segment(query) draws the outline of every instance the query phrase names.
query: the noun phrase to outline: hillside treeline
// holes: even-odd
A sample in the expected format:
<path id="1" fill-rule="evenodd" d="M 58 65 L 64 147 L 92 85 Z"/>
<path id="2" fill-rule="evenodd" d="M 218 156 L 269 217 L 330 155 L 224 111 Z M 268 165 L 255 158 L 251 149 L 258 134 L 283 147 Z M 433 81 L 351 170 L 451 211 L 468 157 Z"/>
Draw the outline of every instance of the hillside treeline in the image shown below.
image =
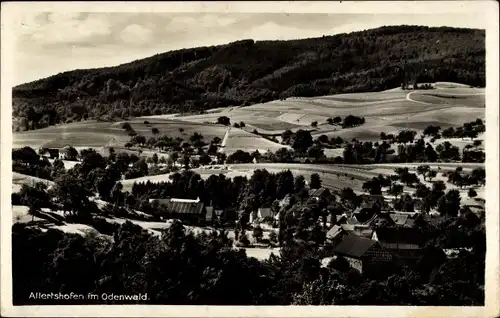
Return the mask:
<path id="1" fill-rule="evenodd" d="M 114 67 L 64 72 L 47 78 L 18 86 L 13 89 L 13 116 L 20 119 L 21 128 L 34 129 L 53 124 L 91 118 L 110 120 L 132 116 L 154 115 L 177 112 L 202 112 L 210 108 L 253 104 L 293 96 L 314 96 L 350 92 L 377 91 L 400 86 L 404 83 L 443 81 L 458 82 L 481 87 L 485 85 L 485 34 L 483 30 L 410 26 L 392 26 L 352 33 L 310 39 L 286 41 L 264 41 L 242 40 L 225 45 L 179 50 L 156 55 L 151 57 Z"/>

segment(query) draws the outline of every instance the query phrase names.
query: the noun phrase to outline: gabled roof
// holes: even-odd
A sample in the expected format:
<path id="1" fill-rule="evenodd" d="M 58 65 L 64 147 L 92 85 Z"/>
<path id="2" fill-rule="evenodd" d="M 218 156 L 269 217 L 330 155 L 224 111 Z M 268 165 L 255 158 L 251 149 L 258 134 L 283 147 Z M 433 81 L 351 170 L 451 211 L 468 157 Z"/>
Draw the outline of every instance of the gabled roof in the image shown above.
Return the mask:
<path id="1" fill-rule="evenodd" d="M 332 239 L 336 237 L 344 231 L 342 227 L 337 225 L 335 225 L 326 233 L 326 237 L 329 239 Z"/>
<path id="2" fill-rule="evenodd" d="M 380 228 L 375 230 L 377 237 L 378 241 L 388 243 L 411 244 L 415 244 L 419 245 L 423 244 L 423 239 L 421 231 L 415 228 L 407 227 L 389 227 L 385 228 Z"/>
<path id="3" fill-rule="evenodd" d="M 321 187 L 323 188 L 315 189 L 311 189 L 309 193 L 311 197 L 319 197 L 323 195 L 324 194 L 330 194 L 330 191 L 328 189 Z"/>
<path id="4" fill-rule="evenodd" d="M 194 200 L 188 199 L 178 199 L 172 198 L 174 199 L 150 199 L 149 201 L 150 203 L 156 201 L 161 204 L 166 205 L 169 212 L 177 213 L 182 214 L 201 214 L 205 212 L 204 207 L 204 203 L 198 199 Z"/>
<path id="5" fill-rule="evenodd" d="M 376 241 L 370 239 L 364 238 L 359 237 L 354 235 L 349 235 L 344 237 L 340 243 L 335 247 L 334 252 L 335 254 L 345 256 L 357 258 L 361 258 L 369 249 L 377 243 Z"/>

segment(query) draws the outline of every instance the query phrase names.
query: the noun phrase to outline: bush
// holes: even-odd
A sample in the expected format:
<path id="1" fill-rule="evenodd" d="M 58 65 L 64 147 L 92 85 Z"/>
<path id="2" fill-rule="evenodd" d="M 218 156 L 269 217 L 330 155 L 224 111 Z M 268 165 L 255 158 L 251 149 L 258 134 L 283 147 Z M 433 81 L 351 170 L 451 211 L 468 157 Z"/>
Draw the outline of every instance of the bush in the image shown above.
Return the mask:
<path id="1" fill-rule="evenodd" d="M 477 196 L 477 192 L 475 190 L 471 188 L 471 189 L 468 190 L 468 197 L 473 198 Z"/>
<path id="2" fill-rule="evenodd" d="M 247 236 L 247 234 L 242 234 L 241 236 L 240 234 L 239 242 L 242 246 L 246 246 L 245 247 L 250 245 L 250 242 Z"/>

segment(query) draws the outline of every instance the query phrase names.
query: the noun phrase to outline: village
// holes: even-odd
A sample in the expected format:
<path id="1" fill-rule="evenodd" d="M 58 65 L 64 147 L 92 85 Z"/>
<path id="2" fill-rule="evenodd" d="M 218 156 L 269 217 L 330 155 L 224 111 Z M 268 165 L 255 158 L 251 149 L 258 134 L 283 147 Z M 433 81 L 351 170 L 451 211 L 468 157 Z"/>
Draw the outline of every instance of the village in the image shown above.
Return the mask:
<path id="1" fill-rule="evenodd" d="M 92 200 L 98 202 L 101 210 L 93 217 L 114 223 L 112 214 L 124 220 L 136 221 L 158 235 L 175 221 L 196 232 L 224 231 L 234 242 L 232 247 L 246 249 L 249 255 L 265 261 L 272 253 L 279 254 L 280 246 L 290 239 L 311 241 L 321 249 L 323 266 L 339 260 L 345 260 L 349 266 L 363 275 L 380 274 L 381 268 L 415 267 L 425 253 L 428 241 L 427 225 L 436 226 L 454 216 L 475 215 L 478 219 L 484 217 L 484 199 L 470 198 L 475 203 L 460 207 L 460 196 L 454 200 L 445 196 L 443 181 L 429 182 L 431 178 L 439 177 L 435 170 L 426 165 L 417 166 L 416 175 L 404 169 L 397 168 L 392 175 L 375 177 L 363 184 L 364 191 L 358 195 L 350 187 L 339 190 L 323 187 L 319 173 L 314 173 L 308 181 L 302 176 L 292 176 L 292 172 L 283 170 L 275 175 L 264 170 L 257 170 L 247 183 L 247 187 L 256 187 L 250 181 L 260 173 L 264 179 L 274 176 L 279 183 L 290 183 L 279 193 L 280 184 L 274 184 L 277 188 L 269 192 L 274 194 L 262 201 L 239 205 L 238 200 L 264 196 L 265 186 L 252 195 L 239 188 L 241 193 L 235 197 L 226 197 L 237 201 L 228 204 L 224 203 L 224 190 L 218 194 L 206 189 L 201 193 L 190 192 L 204 185 L 199 184 L 188 190 L 196 199 L 181 197 L 154 197 L 152 193 L 165 193 L 160 190 L 169 184 L 180 183 L 183 176 L 201 181 L 191 170 L 183 170 L 181 164 L 167 183 L 134 182 L 130 192 L 121 193 L 111 182 L 106 196 L 100 189 Z M 61 149 L 39 148 L 40 160 L 56 167 L 58 162 L 73 163 L 67 168 L 77 171 L 90 164 L 99 166 L 104 159 L 96 150 L 84 149 L 79 153 L 70 146 Z M 449 176 L 453 170 L 442 170 L 441 174 L 448 177 L 448 186 L 453 185 L 457 178 L 468 179 L 469 192 L 475 192 L 484 182 L 484 171 L 458 168 L 454 172 L 454 177 Z M 453 248 L 445 248 L 441 250 L 448 257 L 453 257 L 462 250 L 471 247 L 454 244 Z M 145 196 L 140 194 L 148 193 L 146 206 L 141 213 L 137 201 Z M 27 154 L 14 156 L 17 163 L 31 160 Z M 50 212 L 66 219 L 66 213 L 57 212 L 57 208 Z M 40 211 L 30 213 L 40 219 L 46 214 Z M 135 168 L 136 163 L 129 163 L 122 171 Z M 116 156 L 109 155 L 109 159 L 114 158 L 116 166 L 121 166 Z M 220 163 L 226 169 L 231 169 L 231 164 Z M 54 202 L 64 202 L 64 198 L 55 198 Z M 202 167 L 206 171 L 211 171 L 211 165 Z M 207 180 L 216 179 L 216 175 L 211 175 Z M 79 207 L 69 207 L 78 213 Z M 407 190 L 403 191 L 405 185 L 412 184 Z M 92 172 L 92 167 L 87 167 L 86 171 Z M 167 193 L 176 192 L 172 187 Z M 422 182 L 431 185 L 428 189 Z M 21 192 L 28 191 L 25 185 Z M 441 196 L 447 199 L 438 202 Z M 223 197 L 210 197 L 219 194 Z M 46 206 L 42 210 L 48 211 Z"/>

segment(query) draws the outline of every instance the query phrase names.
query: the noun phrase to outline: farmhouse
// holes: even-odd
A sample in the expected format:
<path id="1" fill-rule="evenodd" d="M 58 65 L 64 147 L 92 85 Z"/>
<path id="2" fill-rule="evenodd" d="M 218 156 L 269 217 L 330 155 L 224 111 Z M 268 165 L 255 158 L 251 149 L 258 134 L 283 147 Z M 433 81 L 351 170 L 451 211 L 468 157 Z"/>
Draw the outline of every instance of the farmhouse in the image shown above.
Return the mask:
<path id="1" fill-rule="evenodd" d="M 392 255 L 381 246 L 379 242 L 365 238 L 363 238 L 353 235 L 344 236 L 341 241 L 334 249 L 334 254 L 345 258 L 351 267 L 357 270 L 361 273 L 369 275 L 378 271 L 383 266 L 391 263 L 393 259 Z"/>
<path id="2" fill-rule="evenodd" d="M 165 209 L 161 213 L 164 218 L 171 219 L 179 219 L 179 220 L 194 224 L 199 224 L 206 220 L 207 211 L 203 202 L 201 202 L 198 197 L 196 200 L 189 199 L 185 199 L 171 198 L 169 199 L 154 199 L 150 200 L 151 203 L 156 201 L 161 205 L 165 206 Z"/>
<path id="3" fill-rule="evenodd" d="M 341 224 L 339 225 L 335 225 L 327 232 L 326 236 L 327 240 L 333 243 L 337 243 L 341 241 L 344 236 L 351 235 L 371 239 L 374 231 L 370 226 L 364 225 Z"/>
<path id="4" fill-rule="evenodd" d="M 372 239 L 373 240 L 380 242 L 380 244 L 394 255 L 404 261 L 409 261 L 411 262 L 416 260 L 421 256 L 421 252 L 425 242 L 424 242 L 422 234 L 418 229 L 406 227 L 389 227 L 385 228 L 381 228 L 377 229 L 373 232 Z"/>

